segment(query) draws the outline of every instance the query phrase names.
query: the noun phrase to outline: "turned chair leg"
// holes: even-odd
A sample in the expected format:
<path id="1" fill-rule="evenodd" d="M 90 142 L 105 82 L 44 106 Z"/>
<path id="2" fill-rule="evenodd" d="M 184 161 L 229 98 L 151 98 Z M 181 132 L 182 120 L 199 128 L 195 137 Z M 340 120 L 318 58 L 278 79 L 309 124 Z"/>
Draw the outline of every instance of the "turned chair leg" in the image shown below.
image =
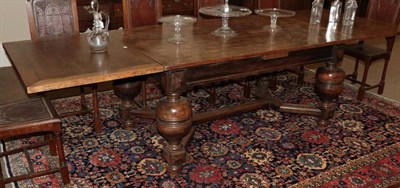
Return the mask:
<path id="1" fill-rule="evenodd" d="M 53 135 L 51 134 L 46 134 L 44 137 L 45 140 L 49 143 L 49 147 L 50 153 L 52 156 L 56 156 L 57 154 L 57 147 L 56 143 L 57 144 L 55 139 Z"/>
<path id="2" fill-rule="evenodd" d="M 384 89 L 385 85 L 385 81 L 386 73 L 389 61 L 389 58 L 386 58 L 385 61 L 383 70 L 381 78 L 380 85 L 378 89 L 378 94 L 383 94 Z"/>
<path id="3" fill-rule="evenodd" d="M 299 72 L 298 75 L 298 80 L 297 81 L 299 85 L 303 85 L 304 83 L 304 74 L 305 76 L 304 70 L 304 66 L 300 66 Z"/>
<path id="4" fill-rule="evenodd" d="M 58 151 L 59 161 L 60 169 L 61 167 L 60 171 L 63 183 L 65 184 L 63 185 L 68 185 L 70 182 L 70 180 L 68 168 L 65 157 L 62 141 L 61 133 L 55 133 L 55 138 Z"/>
<path id="5" fill-rule="evenodd" d="M 360 59 L 356 59 L 354 68 L 353 72 L 350 77 L 354 80 L 357 80 L 358 74 L 359 60 Z M 357 83 L 355 81 L 351 81 L 352 85 L 353 84 Z"/>
<path id="6" fill-rule="evenodd" d="M 364 97 L 366 89 L 366 82 L 368 74 L 369 68 L 371 63 L 370 62 L 366 62 L 365 65 L 364 72 L 360 88 L 359 87 L 357 99 L 358 101 L 362 101 Z"/>
<path id="7" fill-rule="evenodd" d="M 217 105 L 216 104 L 217 99 L 217 95 L 215 86 L 212 86 L 210 90 L 209 95 L 208 102 L 213 106 Z"/>

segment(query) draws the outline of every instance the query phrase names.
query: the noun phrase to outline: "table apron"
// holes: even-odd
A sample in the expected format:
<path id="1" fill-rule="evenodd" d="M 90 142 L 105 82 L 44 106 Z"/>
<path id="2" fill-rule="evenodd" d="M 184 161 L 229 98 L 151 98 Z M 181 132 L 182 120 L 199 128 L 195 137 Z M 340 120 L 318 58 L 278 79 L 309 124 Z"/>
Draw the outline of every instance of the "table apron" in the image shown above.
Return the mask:
<path id="1" fill-rule="evenodd" d="M 331 61 L 333 57 L 333 46 L 326 46 L 328 47 L 323 47 L 312 49 L 301 50 L 289 52 L 287 57 L 265 60 L 260 57 L 247 59 L 238 60 L 203 66 L 194 67 L 185 69 L 166 72 L 168 74 L 173 74 L 177 72 L 185 72 L 183 79 L 188 87 L 203 84 L 209 84 L 222 81 L 238 79 L 270 72 L 283 70 L 293 68 L 312 63 L 320 62 Z"/>

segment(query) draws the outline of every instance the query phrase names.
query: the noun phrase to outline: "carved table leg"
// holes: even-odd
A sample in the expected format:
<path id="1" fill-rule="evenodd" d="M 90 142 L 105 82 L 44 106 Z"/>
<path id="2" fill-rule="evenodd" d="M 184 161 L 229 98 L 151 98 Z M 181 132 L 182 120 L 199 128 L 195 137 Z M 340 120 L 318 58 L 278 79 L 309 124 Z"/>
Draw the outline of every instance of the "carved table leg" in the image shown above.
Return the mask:
<path id="1" fill-rule="evenodd" d="M 318 123 L 323 127 L 327 126 L 329 122 L 329 119 L 333 117 L 336 105 L 331 102 L 337 98 L 343 89 L 343 84 L 345 76 L 345 72 L 341 69 L 336 66 L 342 60 L 343 56 L 343 46 L 335 46 L 333 49 L 333 57 L 331 61 L 327 62 L 324 67 L 318 68 L 316 73 L 315 92 L 319 96 L 320 100 L 320 109 L 321 111 Z"/>
<path id="2" fill-rule="evenodd" d="M 180 72 L 176 73 L 168 73 L 163 76 L 163 84 L 164 90 L 167 96 L 160 100 L 157 105 L 156 109 L 157 129 L 162 136 L 168 141 L 163 148 L 163 158 L 167 161 L 168 165 L 167 169 L 169 174 L 172 176 L 176 176 L 180 174 L 187 155 L 185 147 L 186 143 L 183 143 L 183 141 L 187 142 L 188 138 L 193 134 L 192 125 L 192 109 L 189 100 L 180 96 L 182 89 L 185 85 L 182 79 L 184 76 L 184 72 Z"/>
<path id="3" fill-rule="evenodd" d="M 121 114 L 123 121 L 123 127 L 130 130 L 134 129 L 134 124 L 133 119 L 130 114 L 132 109 L 135 104 L 134 99 L 139 93 L 141 88 L 142 78 L 131 78 L 133 79 L 129 79 L 119 80 L 114 82 L 114 93 L 122 100 L 121 109 Z"/>

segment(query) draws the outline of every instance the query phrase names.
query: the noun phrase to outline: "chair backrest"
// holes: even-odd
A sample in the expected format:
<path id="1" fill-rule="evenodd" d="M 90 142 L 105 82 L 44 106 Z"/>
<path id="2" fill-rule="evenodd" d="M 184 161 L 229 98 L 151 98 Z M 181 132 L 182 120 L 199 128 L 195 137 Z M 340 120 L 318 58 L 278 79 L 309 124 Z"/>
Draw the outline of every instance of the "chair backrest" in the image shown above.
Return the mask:
<path id="1" fill-rule="evenodd" d="M 203 7 L 206 7 L 219 5 L 224 4 L 225 1 L 223 0 L 194 0 L 194 17 L 195 15 L 198 19 L 207 18 L 213 18 L 208 16 L 200 14 L 199 12 L 199 9 Z"/>
<path id="2" fill-rule="evenodd" d="M 225 1 L 223 0 L 197 0 L 199 8 L 203 7 L 212 6 L 218 5 L 220 4 L 224 4 Z"/>
<path id="3" fill-rule="evenodd" d="M 158 23 L 158 19 L 162 16 L 162 9 L 161 0 L 123 0 L 122 3 L 123 8 L 124 28 L 127 29 L 132 29 L 135 27 L 140 26 L 153 25 Z"/>
<path id="4" fill-rule="evenodd" d="M 380 22 L 393 24 L 398 25 L 400 21 L 400 0 L 369 0 L 369 1 L 366 18 L 371 19 L 372 19 Z"/>
<path id="5" fill-rule="evenodd" d="M 281 1 L 279 0 L 257 0 L 257 3 L 256 8 L 262 9 L 265 8 L 280 8 L 281 6 Z"/>
<path id="6" fill-rule="evenodd" d="M 236 5 L 246 7 L 252 10 L 258 9 L 269 8 L 280 8 L 281 6 L 281 0 L 234 0 L 236 1 L 230 0 L 229 3 L 231 5 Z M 194 7 L 195 13 L 193 14 L 199 17 L 198 10 L 198 9 L 202 7 L 213 6 L 220 4 L 224 4 L 225 0 L 195 0 L 194 3 Z"/>
<path id="7" fill-rule="evenodd" d="M 252 10 L 259 8 L 269 8 L 280 7 L 280 0 L 229 0 L 229 5 L 243 6 Z M 204 15 L 200 15 L 198 11 L 201 7 L 205 7 L 212 6 L 221 5 L 225 3 L 225 0 L 194 0 L 194 15 L 198 17 L 200 19 L 203 17 L 209 18 L 213 18 Z"/>
<path id="8" fill-rule="evenodd" d="M 72 34 L 79 33 L 79 27 L 77 11 L 76 0 L 28 0 L 26 3 L 27 12 L 30 31 L 31 37 L 33 40 L 45 37 L 57 35 Z"/>

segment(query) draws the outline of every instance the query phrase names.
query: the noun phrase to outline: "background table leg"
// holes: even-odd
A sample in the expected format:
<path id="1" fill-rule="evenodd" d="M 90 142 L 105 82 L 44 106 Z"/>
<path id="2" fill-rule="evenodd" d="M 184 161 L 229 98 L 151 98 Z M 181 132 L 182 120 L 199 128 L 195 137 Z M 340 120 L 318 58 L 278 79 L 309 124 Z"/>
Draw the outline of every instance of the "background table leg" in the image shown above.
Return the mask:
<path id="1" fill-rule="evenodd" d="M 133 118 L 131 115 L 131 111 L 132 109 L 135 105 L 134 98 L 139 94 L 141 87 L 142 79 L 140 78 L 131 78 L 133 79 L 129 79 L 119 80 L 114 82 L 114 93 L 122 100 L 121 109 L 121 116 L 123 120 L 123 127 L 130 130 L 134 129 L 134 123 Z"/>
<path id="2" fill-rule="evenodd" d="M 341 69 L 336 66 L 339 62 L 341 62 L 343 58 L 343 46 L 334 46 L 333 48 L 332 57 L 331 61 L 326 62 L 325 66 L 318 68 L 316 73 L 315 90 L 316 94 L 320 97 L 320 107 L 321 111 L 318 123 L 320 126 L 325 127 L 329 124 L 329 119 L 333 117 L 336 104 L 332 103 L 334 99 L 336 99 L 343 90 L 343 84 L 345 76 L 345 72 Z"/>

